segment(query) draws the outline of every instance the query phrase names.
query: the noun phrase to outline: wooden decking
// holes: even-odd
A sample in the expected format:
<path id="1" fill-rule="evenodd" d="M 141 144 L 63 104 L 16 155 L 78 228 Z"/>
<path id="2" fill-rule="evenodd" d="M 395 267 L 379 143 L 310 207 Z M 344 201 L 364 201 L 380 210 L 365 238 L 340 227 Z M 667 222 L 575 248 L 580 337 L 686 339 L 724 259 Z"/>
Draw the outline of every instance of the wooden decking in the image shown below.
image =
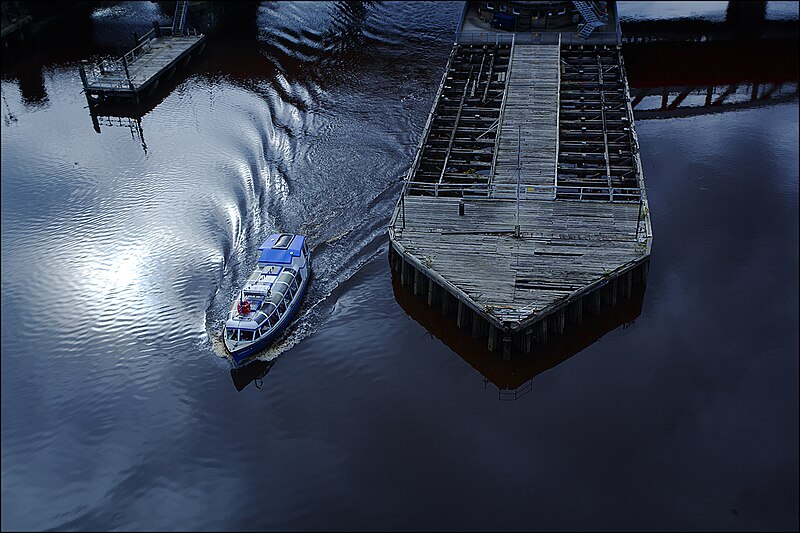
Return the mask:
<path id="1" fill-rule="evenodd" d="M 405 252 L 412 255 L 430 270 L 436 272 L 454 286 L 480 310 L 492 316 L 499 322 L 520 325 L 533 315 L 542 314 L 574 293 L 604 281 L 608 275 L 631 266 L 643 257 L 645 249 L 636 237 L 638 204 L 526 200 L 520 211 L 521 237 L 513 237 L 516 207 L 514 202 L 491 199 L 466 201 L 463 217 L 458 215 L 458 200 L 451 198 L 432 199 L 424 197 L 407 197 L 405 209 L 405 229 L 401 219 L 394 227 L 395 238 Z"/>
<path id="2" fill-rule="evenodd" d="M 629 281 L 634 268 L 648 261 L 651 242 L 650 222 L 628 90 L 618 47 L 602 45 L 512 45 L 496 141 L 486 145 L 495 147 L 488 188 L 475 187 L 481 182 L 457 167 L 443 167 L 425 156 L 431 148 L 431 128 L 424 133 L 417 159 L 411 169 L 389 229 L 392 250 L 427 280 L 431 302 L 439 286 L 495 329 L 490 332 L 490 345 L 497 345 L 497 332 L 502 332 L 506 344 L 516 333 L 532 334 L 534 324 L 546 329 L 543 319 L 613 283 L 625 273 Z M 464 127 L 458 114 L 450 136 L 465 145 L 480 140 L 479 129 Z M 429 177 L 459 172 L 462 178 L 452 180 L 449 189 L 434 188 Z M 442 105 L 436 101 L 429 123 L 437 124 Z M 446 163 L 451 162 L 452 143 L 437 156 Z M 449 72 L 461 46 L 455 44 Z M 593 65 L 591 72 L 582 70 L 584 63 Z M 473 336 L 481 331 L 481 326 L 473 326 Z M 568 53 L 571 63 L 563 61 L 562 54 Z M 562 93 L 569 95 L 565 104 L 561 104 Z M 567 153 L 561 158 L 559 151 L 562 144 Z M 616 75 L 603 78 L 601 73 L 612 72 Z M 521 186 L 517 191 L 518 167 Z M 569 110 L 563 118 L 561 109 Z"/>
<path id="3" fill-rule="evenodd" d="M 81 67 L 81 75 L 84 82 L 84 92 L 89 96 L 128 98 L 136 98 L 141 94 L 154 88 L 161 76 L 170 76 L 179 65 L 188 61 L 192 53 L 201 50 L 204 45 L 205 36 L 201 35 L 180 35 L 146 38 L 133 50 L 118 60 L 106 61 L 96 65 L 89 65 L 86 61 Z"/>
<path id="4" fill-rule="evenodd" d="M 555 184 L 557 136 L 559 80 L 559 45 L 516 45 L 513 50 L 510 72 L 510 79 L 502 124 L 493 184 L 502 185 L 495 189 L 493 196 L 514 198 L 515 190 L 506 186 L 516 186 L 518 155 L 519 151 L 521 183 L 525 185 L 551 186 Z"/>
<path id="5" fill-rule="evenodd" d="M 166 37 L 155 40 L 149 50 L 129 66 L 130 78 L 135 90 L 139 91 L 146 87 L 150 81 L 157 77 L 159 73 L 167 69 L 186 56 L 186 54 L 199 44 L 203 36 L 179 36 L 177 37 Z"/>

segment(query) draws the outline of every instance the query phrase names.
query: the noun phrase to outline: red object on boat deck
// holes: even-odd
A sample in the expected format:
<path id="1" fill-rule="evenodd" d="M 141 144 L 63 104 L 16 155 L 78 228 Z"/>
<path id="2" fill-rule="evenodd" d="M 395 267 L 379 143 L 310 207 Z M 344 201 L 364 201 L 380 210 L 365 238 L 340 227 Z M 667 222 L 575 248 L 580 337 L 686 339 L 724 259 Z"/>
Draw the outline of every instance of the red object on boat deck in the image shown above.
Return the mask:
<path id="1" fill-rule="evenodd" d="M 240 315 L 249 314 L 251 310 L 251 305 L 249 301 L 248 300 L 244 300 L 238 304 L 238 311 Z"/>

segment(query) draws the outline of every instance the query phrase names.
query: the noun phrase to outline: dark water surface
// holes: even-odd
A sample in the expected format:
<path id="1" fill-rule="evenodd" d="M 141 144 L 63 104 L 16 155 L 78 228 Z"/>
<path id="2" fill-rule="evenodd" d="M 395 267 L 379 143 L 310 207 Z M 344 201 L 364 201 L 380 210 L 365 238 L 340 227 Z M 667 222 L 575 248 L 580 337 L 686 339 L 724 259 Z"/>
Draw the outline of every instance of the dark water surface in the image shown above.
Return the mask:
<path id="1" fill-rule="evenodd" d="M 498 388 L 402 305 L 389 273 L 386 228 L 445 66 L 461 7 L 460 3 L 261 3 L 252 24 L 210 36 L 206 51 L 137 117 L 97 117 L 97 133 L 80 88 L 78 60 L 107 53 L 163 15 L 156 4 L 141 1 L 95 8 L 69 46 L 50 44 L 2 66 L 2 529 L 685 529 L 798 529 L 798 105 L 796 97 L 679 118 L 640 120 L 637 125 L 655 234 L 649 281 L 639 310 L 572 357 L 561 357 L 535 376 L 517 401 L 500 401 Z M 231 299 L 254 265 L 258 246 L 273 231 L 305 232 L 313 245 L 315 279 L 292 329 L 247 372 L 231 372 L 218 336 Z"/>

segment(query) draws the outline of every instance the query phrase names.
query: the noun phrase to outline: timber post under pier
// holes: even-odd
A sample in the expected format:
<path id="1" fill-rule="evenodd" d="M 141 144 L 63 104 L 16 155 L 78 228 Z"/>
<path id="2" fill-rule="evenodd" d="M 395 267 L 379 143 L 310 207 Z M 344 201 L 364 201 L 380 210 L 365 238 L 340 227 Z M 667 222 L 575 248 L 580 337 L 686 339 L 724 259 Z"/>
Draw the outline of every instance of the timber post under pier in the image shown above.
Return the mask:
<path id="1" fill-rule="evenodd" d="M 631 296 L 634 286 L 645 286 L 653 236 L 621 46 L 621 36 L 615 2 L 609 2 L 607 13 L 591 2 L 572 2 L 592 27 L 571 25 L 546 31 L 502 31 L 475 17 L 479 3 L 467 2 L 452 51 L 389 227 L 391 265 L 403 285 L 413 285 L 413 294 L 422 295 L 474 339 L 486 338 L 487 348 L 510 360 L 512 353 L 535 353 L 535 346 L 563 333 L 567 324 L 582 324 L 586 312 L 595 315 Z M 592 33 L 592 29 L 605 26 L 612 30 Z"/>
<path id="2" fill-rule="evenodd" d="M 428 307 L 438 308 L 441 315 L 454 322 L 455 326 L 474 340 L 486 339 L 486 345 L 489 352 L 501 352 L 505 360 L 511 359 L 512 353 L 523 354 L 536 353 L 536 345 L 546 344 L 565 332 L 568 325 L 581 326 L 584 321 L 584 309 L 597 318 L 607 309 L 611 310 L 618 305 L 627 305 L 635 293 L 643 293 L 647 283 L 649 262 L 648 258 L 608 279 L 591 290 L 586 291 L 524 327 L 514 330 L 498 325 L 455 295 L 444 289 L 406 256 L 390 246 L 388 251 L 390 267 L 400 284 L 418 299 L 426 302 Z"/>

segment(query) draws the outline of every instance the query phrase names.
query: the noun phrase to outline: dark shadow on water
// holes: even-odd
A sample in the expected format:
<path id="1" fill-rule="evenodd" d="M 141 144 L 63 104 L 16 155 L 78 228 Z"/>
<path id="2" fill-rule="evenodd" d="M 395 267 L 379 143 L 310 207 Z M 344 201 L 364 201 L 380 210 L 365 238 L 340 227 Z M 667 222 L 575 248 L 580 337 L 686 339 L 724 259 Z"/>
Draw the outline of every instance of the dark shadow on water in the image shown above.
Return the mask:
<path id="1" fill-rule="evenodd" d="M 412 286 L 402 286 L 399 274 L 392 272 L 392 286 L 395 298 L 408 315 L 485 377 L 485 381 L 497 386 L 500 400 L 514 400 L 531 390 L 533 378 L 565 361 L 599 340 L 606 334 L 620 327 L 626 328 L 632 325 L 641 313 L 646 287 L 639 284 L 633 284 L 630 298 L 619 297 L 615 306 L 603 304 L 599 316 L 584 311 L 582 324 L 565 323 L 563 335 L 551 334 L 547 342 L 542 344 L 534 343 L 530 353 L 526 354 L 515 349 L 510 360 L 503 360 L 502 350 L 489 351 L 486 338 L 472 339 L 470 327 L 458 328 L 454 316 L 443 316 L 440 304 L 428 305 L 426 295 L 414 296 Z"/>
<path id="2" fill-rule="evenodd" d="M 263 384 L 263 379 L 277 362 L 277 358 L 269 361 L 255 360 L 243 366 L 233 367 L 229 370 L 236 390 L 240 392 L 252 382 L 256 388 L 260 389 Z"/>

